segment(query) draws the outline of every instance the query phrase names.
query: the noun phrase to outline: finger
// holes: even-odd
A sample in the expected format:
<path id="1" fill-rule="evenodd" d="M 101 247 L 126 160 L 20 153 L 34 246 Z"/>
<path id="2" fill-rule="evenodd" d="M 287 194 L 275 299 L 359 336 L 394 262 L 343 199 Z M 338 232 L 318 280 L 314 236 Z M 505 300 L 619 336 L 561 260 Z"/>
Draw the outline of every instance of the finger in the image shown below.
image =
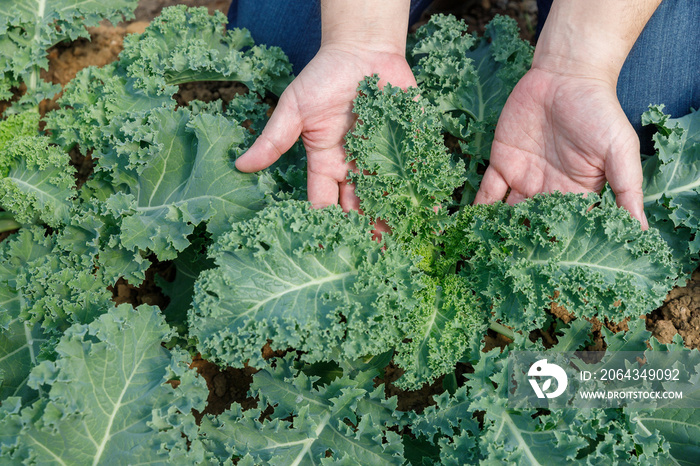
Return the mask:
<path id="1" fill-rule="evenodd" d="M 638 143 L 632 144 L 622 153 L 607 159 L 605 168 L 607 180 L 616 196 L 617 205 L 624 208 L 629 211 L 632 216 L 640 222 L 643 230 L 648 229 L 648 221 L 644 213 L 643 192 L 642 193 L 643 173 L 639 151 Z"/>
<path id="2" fill-rule="evenodd" d="M 313 150 L 307 146 L 307 178 L 308 198 L 316 208 L 320 208 L 330 205 L 338 204 L 340 193 L 340 183 L 346 181 L 350 165 L 345 161 L 346 155 L 342 145 L 335 145 L 335 146 L 323 149 L 317 149 Z"/>
<path id="3" fill-rule="evenodd" d="M 505 180 L 496 170 L 489 166 L 485 173 L 474 201 L 474 204 L 491 204 L 503 200 L 508 190 L 508 185 Z"/>
<path id="4" fill-rule="evenodd" d="M 270 119 L 259 136 L 250 148 L 236 160 L 235 165 L 237 169 L 243 172 L 253 172 L 266 168 L 278 160 L 280 156 L 289 150 L 297 140 L 302 130 L 302 125 L 296 102 L 291 93 L 284 92 Z"/>
<path id="5" fill-rule="evenodd" d="M 642 192 L 624 191 L 626 192 L 616 193 L 617 205 L 626 209 L 636 219 L 640 221 L 642 230 L 647 230 L 649 227 L 648 221 L 644 212 L 643 197 Z"/>
<path id="6" fill-rule="evenodd" d="M 512 190 L 511 191 L 506 200 L 507 203 L 512 206 L 525 200 L 526 196 L 522 193 L 518 191 Z"/>
<path id="7" fill-rule="evenodd" d="M 360 210 L 360 200 L 355 194 L 355 185 L 346 180 L 339 183 L 339 201 L 343 211 L 347 212 L 351 210 Z"/>
<path id="8" fill-rule="evenodd" d="M 338 204 L 339 198 L 339 182 L 335 179 L 326 175 L 308 170 L 307 176 L 308 198 L 314 208 L 323 208 L 332 205 Z"/>

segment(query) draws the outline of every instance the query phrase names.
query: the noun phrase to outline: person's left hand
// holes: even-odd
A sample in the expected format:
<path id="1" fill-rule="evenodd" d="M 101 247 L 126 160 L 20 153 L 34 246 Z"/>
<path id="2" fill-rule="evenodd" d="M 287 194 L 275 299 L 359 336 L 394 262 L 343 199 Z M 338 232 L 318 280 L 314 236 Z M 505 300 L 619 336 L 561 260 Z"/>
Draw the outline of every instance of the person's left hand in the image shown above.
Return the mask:
<path id="1" fill-rule="evenodd" d="M 627 209 L 646 229 L 648 225 L 643 209 L 642 184 L 642 171 L 638 137 L 621 108 L 616 96 L 614 84 L 603 80 L 560 74 L 533 67 L 518 83 L 507 101 L 497 125 L 489 166 L 476 196 L 475 203 L 492 203 L 504 199 L 509 188 L 507 202 L 512 205 L 539 192 L 547 193 L 555 191 L 584 193 L 601 191 L 607 179 L 616 195 L 618 205 Z"/>

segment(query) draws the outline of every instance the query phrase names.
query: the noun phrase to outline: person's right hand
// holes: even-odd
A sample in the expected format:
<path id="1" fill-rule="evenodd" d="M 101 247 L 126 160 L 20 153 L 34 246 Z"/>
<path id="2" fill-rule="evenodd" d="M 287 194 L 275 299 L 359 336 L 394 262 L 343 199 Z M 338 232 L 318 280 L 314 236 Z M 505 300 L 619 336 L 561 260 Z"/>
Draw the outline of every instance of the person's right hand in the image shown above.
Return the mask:
<path id="1" fill-rule="evenodd" d="M 387 83 L 404 88 L 417 85 L 410 68 L 402 54 L 387 52 L 381 43 L 374 48 L 361 48 L 356 44 L 348 48 L 333 45 L 322 46 L 318 53 L 283 93 L 267 125 L 249 150 L 237 159 L 236 166 L 240 171 L 249 172 L 260 170 L 272 164 L 294 144 L 300 135 L 307 152 L 308 172 L 308 200 L 317 208 L 339 203 L 344 210 L 359 210 L 359 201 L 354 194 L 354 188 L 347 180 L 348 170 L 353 168 L 346 161 L 343 138 L 353 125 L 356 118 L 352 111 L 353 101 L 357 94 L 358 83 L 366 76 L 378 73 L 380 88 Z"/>

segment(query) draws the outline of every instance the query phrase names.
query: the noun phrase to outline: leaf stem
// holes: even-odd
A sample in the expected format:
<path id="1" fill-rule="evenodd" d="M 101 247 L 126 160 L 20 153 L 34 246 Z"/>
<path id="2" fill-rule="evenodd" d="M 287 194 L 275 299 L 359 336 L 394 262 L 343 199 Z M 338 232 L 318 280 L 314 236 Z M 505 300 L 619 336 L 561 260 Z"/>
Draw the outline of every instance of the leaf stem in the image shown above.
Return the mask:
<path id="1" fill-rule="evenodd" d="M 13 216 L 10 212 L 6 212 L 2 211 L 4 212 L 0 212 L 0 233 L 2 233 L 18 229 L 21 227 L 21 224 L 16 221 Z"/>
<path id="2" fill-rule="evenodd" d="M 513 330 L 501 324 L 494 321 L 489 321 L 489 329 L 490 329 L 513 340 L 515 339 L 515 334 Z"/>

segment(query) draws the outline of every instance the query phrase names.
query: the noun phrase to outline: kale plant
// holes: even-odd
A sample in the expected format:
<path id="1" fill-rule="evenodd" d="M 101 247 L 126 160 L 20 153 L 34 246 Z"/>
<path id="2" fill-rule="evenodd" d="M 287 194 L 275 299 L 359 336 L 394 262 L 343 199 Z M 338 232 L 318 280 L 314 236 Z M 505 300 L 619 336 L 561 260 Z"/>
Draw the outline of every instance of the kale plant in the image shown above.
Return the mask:
<path id="1" fill-rule="evenodd" d="M 577 351 L 590 346 L 593 318 L 617 322 L 630 317 L 628 332 L 602 331 L 608 351 L 639 350 L 652 360 L 661 351 L 685 351 L 680 340 L 661 346 L 636 318 L 658 307 L 670 289 L 692 271 L 698 259 L 697 219 L 700 125 L 698 112 L 674 119 L 655 106 L 643 118 L 658 127 L 656 155 L 644 160 L 646 209 L 652 228 L 644 233 L 607 191 L 604 195 L 542 194 L 517 205 L 470 206 L 487 162 L 495 124 L 509 92 L 529 66 L 533 47 L 519 39 L 515 21 L 498 16 L 479 38 L 453 17 L 435 16 L 410 38 L 407 54 L 421 89 L 377 88 L 377 76 L 360 82 L 354 108 L 359 120 L 346 137 L 346 150 L 359 170 L 349 175 L 361 200 L 362 215 L 332 207 L 314 211 L 305 199 L 305 156 L 299 144 L 270 169 L 250 175 L 236 171 L 233 161 L 250 146 L 268 120 L 269 106 L 291 80 L 291 67 L 279 49 L 254 44 L 246 30 L 225 31 L 225 16 L 208 14 L 205 8 L 168 7 L 141 35 L 128 36 L 116 63 L 84 69 L 63 90 L 58 109 L 40 117 L 35 104 L 59 90 L 36 79 L 51 45 L 85 35 L 84 26 L 127 13 L 134 2 L 44 1 L 0 4 L 1 98 L 18 97 L 0 121 L 0 229 L 10 234 L 0 245 L 0 464 L 259 464 L 543 464 L 552 462 L 693 464 L 700 448 L 700 413 L 669 404 L 639 408 L 544 410 L 508 406 L 508 355 L 517 350 L 547 350 L 534 331 L 552 326 L 556 343 L 549 351 Z M 219 365 L 256 368 L 248 393 L 255 407 L 235 403 L 220 415 L 206 414 L 207 386 L 190 364 L 196 352 Z M 154 262 L 168 262 L 176 271 L 175 281 L 156 281 L 170 302 L 166 307 L 114 305 L 113 291 L 118 282 L 140 286 Z M 180 84 L 201 81 L 235 81 L 244 91 L 230 101 L 176 103 L 174 96 Z M 392 384 L 410 392 L 426 386 L 439 393 L 421 409 L 401 408 Z M 85 183 L 76 183 L 69 150 L 94 158 L 94 171 Z M 560 303 L 576 318 L 569 324 L 555 323 L 545 310 Z M 488 328 L 509 336 L 502 348 L 484 349 Z M 379 219 L 392 228 L 378 241 L 370 231 Z M 697 367 L 684 367 L 691 381 L 698 381 Z M 389 366 L 401 377 L 389 383 Z M 691 398 L 698 390 L 684 386 Z"/>

